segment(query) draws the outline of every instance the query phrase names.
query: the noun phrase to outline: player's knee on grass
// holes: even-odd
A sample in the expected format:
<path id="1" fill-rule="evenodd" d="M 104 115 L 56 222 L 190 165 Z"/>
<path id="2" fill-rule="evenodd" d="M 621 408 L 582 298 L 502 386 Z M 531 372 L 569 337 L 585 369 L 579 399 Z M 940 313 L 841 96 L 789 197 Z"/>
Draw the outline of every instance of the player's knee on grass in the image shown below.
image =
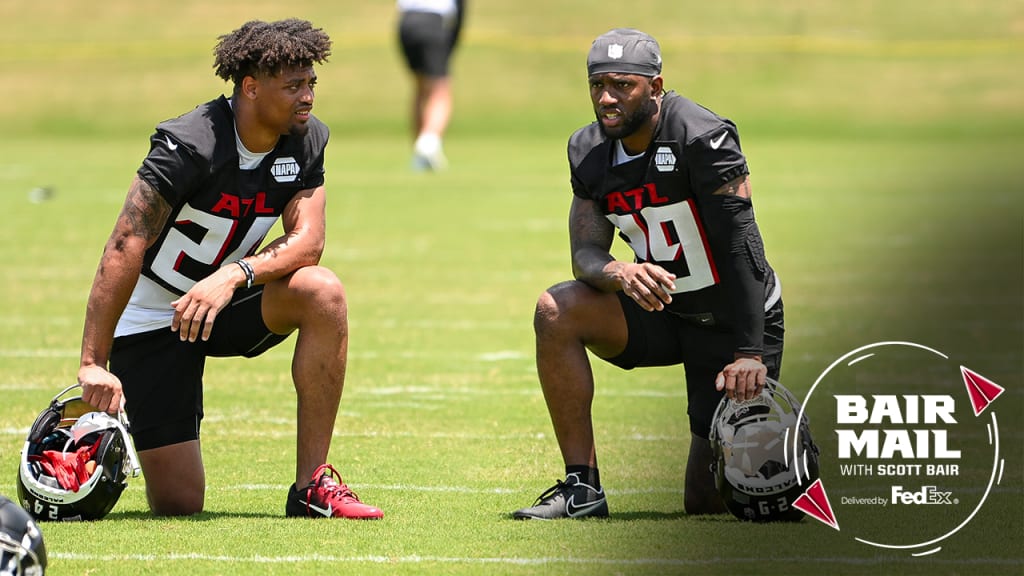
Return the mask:
<path id="1" fill-rule="evenodd" d="M 150 481 L 147 477 L 146 495 L 151 512 L 157 516 L 188 516 L 202 512 L 204 507 L 205 486 L 190 486 L 187 480 L 179 483 L 172 480 L 161 482 Z"/>
<path id="2" fill-rule="evenodd" d="M 204 493 L 186 493 L 155 495 L 151 493 L 147 489 L 147 499 L 152 513 L 157 516 L 188 516 L 201 513 L 204 507 Z"/>
<path id="3" fill-rule="evenodd" d="M 140 451 L 139 455 L 146 483 L 146 496 L 151 512 L 158 516 L 184 516 L 196 514 L 203 511 L 205 494 L 205 475 L 198 439 L 153 449 Z"/>

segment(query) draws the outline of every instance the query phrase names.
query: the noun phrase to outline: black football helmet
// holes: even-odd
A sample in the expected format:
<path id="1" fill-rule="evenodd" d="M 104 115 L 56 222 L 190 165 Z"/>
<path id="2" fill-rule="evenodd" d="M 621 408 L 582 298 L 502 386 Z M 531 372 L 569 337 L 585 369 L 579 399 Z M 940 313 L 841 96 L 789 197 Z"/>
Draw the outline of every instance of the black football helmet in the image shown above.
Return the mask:
<path id="1" fill-rule="evenodd" d="M 769 378 L 760 396 L 740 403 L 724 397 L 715 411 L 710 436 L 714 457 L 712 468 L 718 489 L 728 510 L 739 519 L 758 522 L 785 521 L 799 521 L 805 514 L 791 505 L 811 483 L 818 478 L 818 448 L 813 441 L 806 415 L 798 421 L 801 406 L 794 396 L 779 383 Z"/>
<path id="2" fill-rule="evenodd" d="M 26 510 L 6 497 L 0 495 L 0 576 L 43 576 L 47 562 L 46 552 L 42 533 Z"/>
<path id="3" fill-rule="evenodd" d="M 117 418 L 96 410 L 78 396 L 59 400 L 78 384 L 65 389 L 54 397 L 50 404 L 36 419 L 30 430 L 22 451 L 17 482 L 18 494 L 24 508 L 37 520 L 94 520 L 102 518 L 113 508 L 127 484 L 128 476 L 137 477 L 141 470 L 136 452 L 127 432 L 128 421 L 122 411 Z"/>

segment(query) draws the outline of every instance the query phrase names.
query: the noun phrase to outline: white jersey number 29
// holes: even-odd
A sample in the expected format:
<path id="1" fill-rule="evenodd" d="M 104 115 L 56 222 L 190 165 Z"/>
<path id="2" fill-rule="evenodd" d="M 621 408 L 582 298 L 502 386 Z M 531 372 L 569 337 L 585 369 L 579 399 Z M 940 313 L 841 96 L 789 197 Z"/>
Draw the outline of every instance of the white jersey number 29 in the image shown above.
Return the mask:
<path id="1" fill-rule="evenodd" d="M 611 222 L 620 229 L 639 260 L 660 263 L 683 262 L 689 274 L 681 277 L 676 270 L 669 270 L 677 274 L 673 293 L 696 291 L 713 285 L 717 282 L 714 266 L 709 253 L 705 236 L 697 221 L 692 200 L 666 205 L 645 207 L 638 213 L 621 215 L 617 214 L 607 215 Z"/>

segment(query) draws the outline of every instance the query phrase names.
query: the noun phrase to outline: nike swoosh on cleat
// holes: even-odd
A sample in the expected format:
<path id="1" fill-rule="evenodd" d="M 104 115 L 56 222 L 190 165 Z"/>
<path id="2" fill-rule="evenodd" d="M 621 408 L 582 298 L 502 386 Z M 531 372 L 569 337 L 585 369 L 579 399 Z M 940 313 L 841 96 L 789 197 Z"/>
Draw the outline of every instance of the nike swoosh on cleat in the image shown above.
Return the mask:
<path id="1" fill-rule="evenodd" d="M 330 504 L 326 509 L 322 508 L 308 502 L 300 500 L 300 503 L 305 505 L 309 508 L 326 517 L 331 517 L 333 512 L 333 508 Z"/>
<path id="2" fill-rule="evenodd" d="M 720 147 L 728 133 L 724 131 L 718 138 L 710 140 L 710 144 L 712 148 L 716 150 Z"/>
<path id="3" fill-rule="evenodd" d="M 566 512 L 569 517 L 575 517 L 584 516 L 593 510 L 601 506 L 605 502 L 605 498 L 592 502 L 590 502 L 585 505 L 577 507 L 574 502 L 574 494 L 566 501 Z"/>

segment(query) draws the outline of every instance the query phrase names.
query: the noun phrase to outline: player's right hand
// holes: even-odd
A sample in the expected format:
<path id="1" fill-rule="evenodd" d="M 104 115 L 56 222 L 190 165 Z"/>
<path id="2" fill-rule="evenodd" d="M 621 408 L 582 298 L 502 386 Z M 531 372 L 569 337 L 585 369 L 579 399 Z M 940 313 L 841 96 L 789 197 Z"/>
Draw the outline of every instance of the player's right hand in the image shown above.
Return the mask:
<path id="1" fill-rule="evenodd" d="M 116 414 L 124 408 L 124 399 L 121 382 L 117 377 L 101 366 L 93 365 L 81 366 L 78 373 L 78 381 L 82 388 L 82 399 L 98 410 L 111 414 Z"/>
<path id="2" fill-rule="evenodd" d="M 633 299 L 643 308 L 648 311 L 659 311 L 672 302 L 670 290 L 674 290 L 676 277 L 658 265 L 650 263 L 629 263 L 621 268 L 619 281 L 625 294 Z"/>
<path id="3" fill-rule="evenodd" d="M 236 278 L 240 273 L 238 266 L 225 266 L 195 284 L 183 295 L 170 304 L 175 310 L 170 329 L 179 333 L 181 341 L 196 342 L 200 337 L 204 342 L 210 338 L 217 315 L 231 300 L 238 285 Z"/>

